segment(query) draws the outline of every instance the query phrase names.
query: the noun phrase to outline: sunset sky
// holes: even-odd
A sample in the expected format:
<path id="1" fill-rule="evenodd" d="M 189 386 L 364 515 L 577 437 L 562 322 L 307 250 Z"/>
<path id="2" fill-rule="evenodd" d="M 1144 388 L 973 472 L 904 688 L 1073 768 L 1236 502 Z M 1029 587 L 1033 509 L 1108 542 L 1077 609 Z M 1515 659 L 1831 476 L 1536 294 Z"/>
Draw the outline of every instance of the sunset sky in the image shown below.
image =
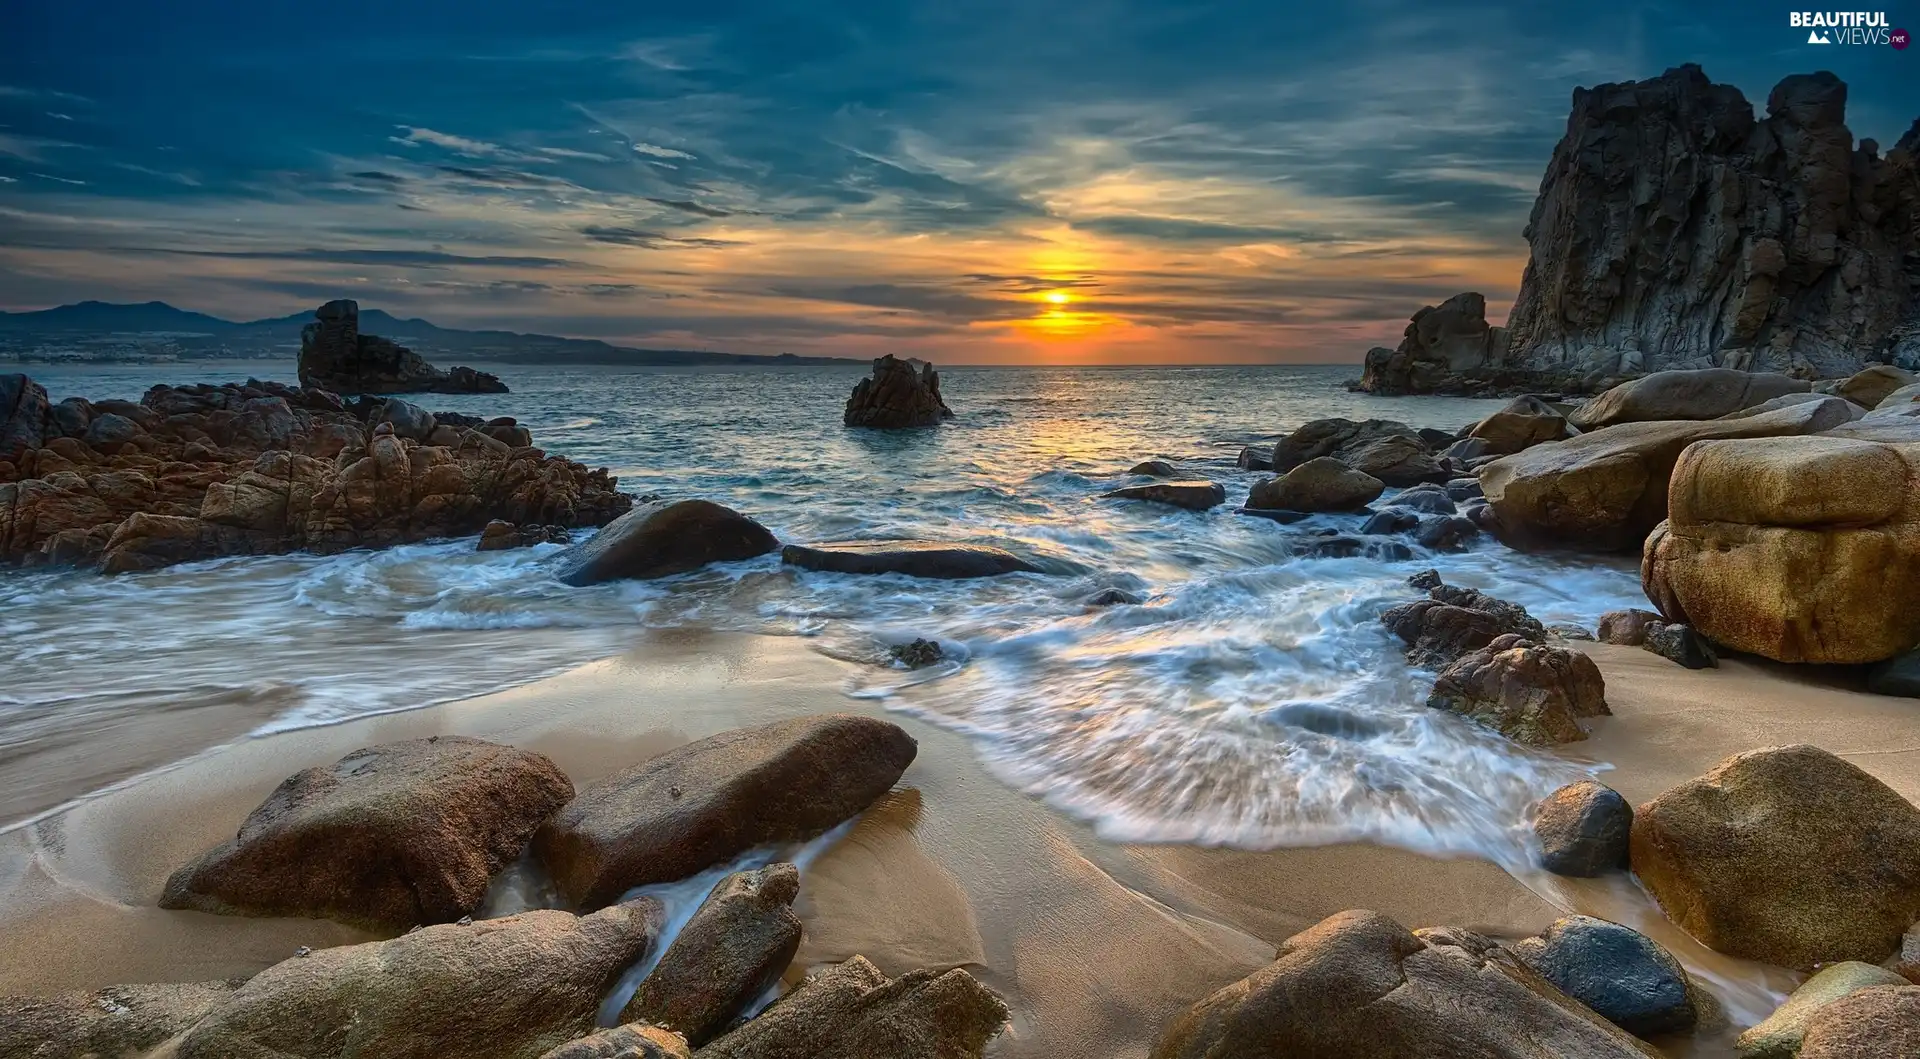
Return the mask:
<path id="1" fill-rule="evenodd" d="M 1648 76 L 1688 60 L 1760 102 L 1784 74 L 1830 68 L 1852 85 L 1851 128 L 1889 147 L 1920 111 L 1920 49 L 1810 45 L 1788 25 L 1789 5 L 1348 3 L 946 2 L 359 2 L 0 0 L 0 308 L 32 309 L 75 300 L 162 301 L 239 320 L 284 315 L 338 296 L 448 326 L 499 327 L 680 348 L 863 355 L 902 351 L 951 363 L 1349 361 L 1395 339 L 1414 308 L 1476 288 L 1504 315 L 1526 257 L 1520 231 L 1575 86 Z M 1920 6 L 1888 15 L 1920 29 Z"/>

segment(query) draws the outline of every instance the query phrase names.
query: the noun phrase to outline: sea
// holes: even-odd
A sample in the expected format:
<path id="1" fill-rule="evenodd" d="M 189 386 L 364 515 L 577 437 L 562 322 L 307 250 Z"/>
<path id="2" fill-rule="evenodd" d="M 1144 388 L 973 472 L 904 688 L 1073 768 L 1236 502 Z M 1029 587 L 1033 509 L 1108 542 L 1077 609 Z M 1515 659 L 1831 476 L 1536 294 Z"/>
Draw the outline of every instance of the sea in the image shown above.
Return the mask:
<path id="1" fill-rule="evenodd" d="M 1199 843 L 1258 849 L 1365 838 L 1428 852 L 1526 862 L 1525 806 L 1565 781 L 1606 768 L 1570 752 L 1534 752 L 1424 705 L 1434 674 L 1411 668 L 1377 616 L 1417 594 L 1405 580 L 1421 569 L 1520 603 L 1544 621 L 1593 625 L 1603 611 L 1646 603 L 1631 562 L 1606 558 L 1519 554 L 1485 537 L 1461 553 L 1415 552 L 1407 561 L 1301 556 L 1303 541 L 1330 528 L 1357 529 L 1358 515 L 1321 515 L 1290 526 L 1236 512 L 1259 473 L 1239 470 L 1236 455 L 1319 417 L 1384 418 L 1456 430 L 1498 407 L 1492 400 L 1378 398 L 1345 390 L 1355 367 L 946 368 L 941 388 L 957 417 L 938 428 L 890 433 L 844 428 L 841 407 L 865 365 L 842 367 L 500 368 L 512 394 L 421 397 L 427 408 L 519 417 L 542 447 L 612 471 L 632 494 L 713 499 L 759 519 L 785 542 L 919 537 L 999 545 L 1032 559 L 1047 571 L 960 582 L 811 572 L 782 565 L 777 554 L 652 581 L 570 588 L 554 578 L 561 545 L 479 554 L 473 537 L 346 554 L 231 558 L 112 578 L 79 571 L 0 570 L 0 764 L 51 747 L 74 747 L 129 721 L 202 703 L 246 702 L 260 719 L 255 736 L 489 693 L 623 652 L 658 629 L 697 628 L 796 638 L 853 666 L 843 693 L 963 734 L 992 774 L 1119 841 Z M 294 378 L 293 362 L 203 361 L 156 365 L 27 367 L 54 397 L 138 398 L 150 384 Z M 1104 497 L 1136 462 L 1157 458 L 1225 485 L 1230 502 L 1205 513 Z M 947 660 L 919 671 L 892 663 L 888 648 L 920 637 L 939 641 Z M 1111 587 L 1139 595 L 1142 604 L 1091 608 L 1086 598 Z"/>

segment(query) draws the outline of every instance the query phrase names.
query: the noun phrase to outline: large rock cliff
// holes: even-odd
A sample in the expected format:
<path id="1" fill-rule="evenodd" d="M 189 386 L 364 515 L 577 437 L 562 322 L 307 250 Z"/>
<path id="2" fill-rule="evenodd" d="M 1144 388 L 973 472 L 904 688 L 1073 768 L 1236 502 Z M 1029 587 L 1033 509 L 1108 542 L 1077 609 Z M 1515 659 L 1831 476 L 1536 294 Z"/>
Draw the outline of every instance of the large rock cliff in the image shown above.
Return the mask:
<path id="1" fill-rule="evenodd" d="M 316 320 L 303 328 L 297 371 L 302 385 L 347 394 L 456 393 L 506 393 L 509 389 L 496 375 L 460 365 L 444 372 L 410 349 L 381 336 L 360 333 L 357 302 L 341 298 L 324 304 L 315 312 Z"/>

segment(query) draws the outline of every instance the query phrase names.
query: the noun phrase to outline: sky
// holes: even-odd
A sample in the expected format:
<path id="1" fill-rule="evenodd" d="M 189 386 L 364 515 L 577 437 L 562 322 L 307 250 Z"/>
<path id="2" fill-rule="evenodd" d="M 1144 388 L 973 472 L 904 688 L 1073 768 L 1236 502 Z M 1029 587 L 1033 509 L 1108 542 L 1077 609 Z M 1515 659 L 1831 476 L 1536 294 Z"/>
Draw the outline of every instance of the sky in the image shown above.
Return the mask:
<path id="1" fill-rule="evenodd" d="M 1920 112 L 1920 48 L 1808 45 L 1783 4 L 1695 3 L 1228 2 L 899 0 L 881 3 L 612 0 L 285 3 L 273 0 L 0 0 L 0 309 L 31 309 L 84 299 L 166 302 L 239 320 L 285 315 L 339 296 L 439 324 L 594 337 L 637 346 L 868 356 L 897 351 L 950 363 L 1349 362 L 1397 338 L 1412 311 L 1466 289 L 1485 292 L 1496 320 L 1506 314 L 1526 260 L 1522 228 L 1576 86 L 1647 77 L 1689 60 L 1759 104 L 1783 75 L 1830 68 L 1850 84 L 1849 126 L 1889 147 Z M 1920 1 L 1886 14 L 1920 30 Z"/>

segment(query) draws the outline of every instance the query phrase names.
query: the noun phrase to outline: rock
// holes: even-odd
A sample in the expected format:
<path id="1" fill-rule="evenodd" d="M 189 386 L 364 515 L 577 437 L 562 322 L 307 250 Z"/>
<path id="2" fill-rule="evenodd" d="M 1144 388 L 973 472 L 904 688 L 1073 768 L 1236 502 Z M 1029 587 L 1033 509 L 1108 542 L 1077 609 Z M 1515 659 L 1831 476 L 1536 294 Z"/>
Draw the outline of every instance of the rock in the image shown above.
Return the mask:
<path id="1" fill-rule="evenodd" d="M 687 1040 L 672 1031 L 645 1025 L 625 1025 L 591 1034 L 559 1046 L 543 1054 L 539 1059 L 692 1059 Z"/>
<path id="2" fill-rule="evenodd" d="M 1119 605 L 1137 605 L 1145 601 L 1138 594 L 1115 588 L 1108 588 L 1089 596 L 1083 602 L 1088 607 L 1105 607 Z"/>
<path id="3" fill-rule="evenodd" d="M 1412 587 L 1427 592 L 1444 584 L 1441 577 L 1437 570 L 1430 568 L 1411 575 L 1406 579 L 1408 584 Z"/>
<path id="4" fill-rule="evenodd" d="M 618 772 L 586 789 L 537 832 L 533 845 L 566 902 L 576 907 L 597 907 L 613 902 L 632 887 L 681 879 L 763 844 L 809 839 L 858 813 L 895 784 L 916 755 L 917 743 L 895 724 L 855 715 L 815 715 L 728 731 L 683 746 Z"/>
<path id="5" fill-rule="evenodd" d="M 1202 480 L 1181 480 L 1125 487 L 1102 494 L 1103 497 L 1151 501 L 1199 511 L 1203 511 L 1225 502 L 1226 494 L 1224 487 L 1218 483 Z"/>
<path id="6" fill-rule="evenodd" d="M 1920 649 L 1905 652 L 1878 664 L 1868 671 L 1867 689 L 1874 694 L 1920 698 Z"/>
<path id="7" fill-rule="evenodd" d="M 1499 367 L 1507 352 L 1507 330 L 1487 325 L 1485 296 L 1473 291 L 1456 295 L 1438 306 L 1426 306 L 1414 314 L 1397 349 L 1377 347 L 1366 355 L 1362 377 L 1355 389 L 1383 395 L 1472 392 L 1482 384 L 1497 385 L 1500 379 Z"/>
<path id="8" fill-rule="evenodd" d="M 1489 940 L 1464 931 L 1436 930 L 1413 934 L 1393 920 L 1374 912 L 1347 910 L 1285 941 L 1274 963 L 1200 1001 L 1165 1027 L 1150 1053 L 1151 1059 L 1275 1059 L 1311 1056 L 1315 1059 L 1434 1059 L 1438 1057 L 1578 1057 L 1582 1059 L 1641 1059 L 1658 1054 L 1570 999 Z"/>
<path id="9" fill-rule="evenodd" d="M 1399 507 L 1430 514 L 1450 515 L 1456 512 L 1457 506 L 1443 486 L 1430 484 L 1405 489 L 1385 501 L 1384 506 Z"/>
<path id="10" fill-rule="evenodd" d="M 1387 508 L 1370 516 L 1360 529 L 1363 534 L 1378 535 L 1387 535 L 1407 532 L 1419 526 L 1421 521 L 1420 516 L 1409 510 Z"/>
<path id="11" fill-rule="evenodd" d="M 1018 572 L 1042 572 L 1038 566 L 998 547 L 949 542 L 906 540 L 821 542 L 809 545 L 788 544 L 781 550 L 782 562 L 807 569 L 854 574 L 900 573 L 912 576 L 939 579 L 962 579 Z"/>
<path id="12" fill-rule="evenodd" d="M 1627 867 L 1629 837 L 1633 816 L 1632 808 L 1619 793 L 1595 780 L 1583 780 L 1561 787 L 1535 805 L 1534 833 L 1542 848 L 1541 867 L 1556 875 L 1584 878 L 1596 877 Z"/>
<path id="13" fill-rule="evenodd" d="M 857 383 L 846 405 L 844 419 L 845 426 L 893 429 L 933 426 L 955 415 L 942 400 L 938 374 L 930 364 L 916 360 L 903 360 L 890 354 L 874 360 L 871 377 Z"/>
<path id="14" fill-rule="evenodd" d="M 1449 497 L 1459 503 L 1484 497 L 1484 493 L 1477 477 L 1456 478 L 1447 482 L 1445 486 Z"/>
<path id="15" fill-rule="evenodd" d="M 1826 400 L 1830 395 L 1817 392 L 1795 392 L 1781 395 L 1717 418 L 1724 420 L 1737 420 L 1801 404 L 1818 403 Z M 1866 414 L 1863 408 L 1843 399 L 1845 415 L 1856 421 Z"/>
<path id="16" fill-rule="evenodd" d="M 1439 675 L 1426 705 L 1464 716 L 1528 746 L 1551 746 L 1586 739 L 1579 719 L 1610 714 L 1604 698 L 1604 682 L 1596 665 L 1583 654 L 1567 649 L 1529 642 L 1511 633 L 1494 638 L 1487 646 L 1458 658 Z"/>
<path id="17" fill-rule="evenodd" d="M 1872 410 L 1893 393 L 1920 382 L 1920 376 L 1902 368 L 1884 364 L 1876 364 L 1864 368 L 1847 379 L 1836 388 L 1834 393 L 1865 409 Z"/>
<path id="18" fill-rule="evenodd" d="M 0 462 L 19 464 L 27 452 L 40 448 L 46 438 L 46 428 L 51 414 L 46 391 L 25 374 L 0 374 Z"/>
<path id="19" fill-rule="evenodd" d="M 1920 986 L 1863 988 L 1816 1011 L 1808 1022 L 1799 1056 L 1803 1059 L 1880 1059 L 1884 1057 L 1920 1055 Z"/>
<path id="20" fill-rule="evenodd" d="M 1785 395 L 1808 393 L 1812 388 L 1807 382 L 1776 373 L 1755 373 L 1728 368 L 1662 371 L 1618 385 L 1577 409 L 1569 421 L 1583 432 L 1632 422 L 1713 420 Z"/>
<path id="21" fill-rule="evenodd" d="M 85 433 L 85 440 L 91 447 L 111 452 L 106 446 L 117 446 L 131 442 L 146 432 L 140 425 L 128 417 L 112 413 L 94 417 Z"/>
<path id="22" fill-rule="evenodd" d="M 1440 584 L 1437 573 L 1428 571 L 1413 582 L 1417 588 L 1431 580 L 1428 598 L 1390 608 L 1381 615 L 1382 622 L 1407 645 L 1408 662 L 1420 667 L 1443 668 L 1462 656 L 1487 646 L 1502 635 L 1513 634 L 1536 643 L 1546 638 L 1545 627 L 1521 607 L 1474 590 Z"/>
<path id="23" fill-rule="evenodd" d="M 316 950 L 265 969 L 216 1006 L 180 1040 L 174 1059 L 300 1056 L 304 1059 L 413 1059 L 428 1056 L 458 1056 L 462 1059 L 527 1059 L 591 1032 L 601 999 L 625 969 L 644 956 L 659 936 L 664 912 L 657 901 L 645 898 L 582 917 L 548 909 L 474 923 L 430 926 L 391 940 Z"/>
<path id="24" fill-rule="evenodd" d="M 1390 486 L 1408 486 L 1435 479 L 1441 473 L 1427 442 L 1417 431 L 1401 423 L 1383 420 L 1353 421 L 1337 418 L 1311 421 L 1275 444 L 1270 463 L 1273 471 L 1281 475 L 1318 458 L 1331 457 Z"/>
<path id="25" fill-rule="evenodd" d="M 1662 616 L 1655 612 L 1637 609 L 1627 609 L 1607 612 L 1600 617 L 1598 629 L 1598 640 L 1604 643 L 1625 646 L 1641 646 L 1645 644 L 1649 626 L 1663 621 Z"/>
<path id="26" fill-rule="evenodd" d="M 1897 953 L 1882 965 L 1901 975 L 1909 981 L 1920 984 L 1920 923 L 1916 923 L 1902 938 Z"/>
<path id="27" fill-rule="evenodd" d="M 1479 536 L 1481 530 L 1471 519 L 1457 516 L 1433 516 L 1420 521 L 1414 532 L 1414 540 L 1424 547 L 1439 551 L 1462 551 L 1466 544 Z"/>
<path id="28" fill-rule="evenodd" d="M 890 981 L 864 957 L 856 957 L 813 975 L 757 1017 L 702 1049 L 699 1059 L 919 1059 L 980 1059 L 988 1042 L 1000 1032 L 1009 1017 L 1004 1003 L 963 969 L 914 971 Z"/>
<path id="29" fill-rule="evenodd" d="M 1699 442 L 1714 439 L 1784 437 L 1816 433 L 1849 421 L 1845 402 L 1833 397 L 1738 420 L 1629 423 L 1530 448 L 1487 465 L 1479 476 L 1502 539 L 1515 547 L 1565 548 L 1578 547 L 1605 550 L 1637 549 L 1667 513 L 1670 477 L 1684 449 Z"/>
<path id="30" fill-rule="evenodd" d="M 1492 447 L 1486 439 L 1477 437 L 1467 437 L 1452 443 L 1442 451 L 1443 458 L 1461 464 L 1493 455 Z"/>
<path id="31" fill-rule="evenodd" d="M 1382 541 L 1377 539 L 1350 535 L 1330 530 L 1287 542 L 1294 555 L 1309 558 L 1325 558 L 1330 559 L 1364 557 L 1383 562 L 1398 562 L 1413 559 L 1412 549 L 1399 541 Z"/>
<path id="32" fill-rule="evenodd" d="M 1624 926 L 1580 914 L 1557 919 L 1540 937 L 1512 948 L 1514 955 L 1567 995 L 1626 1031 L 1642 1038 L 1693 1031 L 1698 1019 L 1696 1002 L 1686 971 L 1670 953 L 1647 936 Z"/>
<path id="33" fill-rule="evenodd" d="M 326 303 L 315 312 L 316 321 L 303 327 L 298 365 L 301 385 L 347 394 L 440 393 L 506 393 L 509 389 L 495 375 L 460 366 L 443 373 L 412 350 L 381 337 L 359 333 L 358 302 L 342 299 Z"/>
<path id="34" fill-rule="evenodd" d="M 1291 468 L 1280 477 L 1261 480 L 1251 488 L 1247 503 L 1249 508 L 1307 511 L 1348 511 L 1361 509 L 1383 492 L 1385 487 L 1379 479 L 1352 468 L 1332 457 L 1319 457 Z"/>
<path id="35" fill-rule="evenodd" d="M 1712 645 L 1688 625 L 1656 622 L 1647 625 L 1643 648 L 1689 669 L 1717 668 L 1717 657 Z"/>
<path id="36" fill-rule="evenodd" d="M 1483 442 L 1484 450 L 1473 454 L 1509 455 L 1541 443 L 1561 440 L 1569 436 L 1566 418 L 1558 411 L 1535 396 L 1528 395 L 1515 398 L 1501 409 L 1481 420 L 1470 429 L 1469 437 Z"/>
<path id="37" fill-rule="evenodd" d="M 1237 457 L 1236 463 L 1238 467 L 1244 470 L 1272 470 L 1272 446 L 1245 446 Z"/>
<path id="38" fill-rule="evenodd" d="M 657 501 L 634 508 L 561 557 L 557 578 L 567 585 L 583 586 L 621 579 L 652 579 L 693 570 L 713 562 L 739 561 L 774 551 L 780 544 L 771 532 L 756 521 L 729 508 L 703 499 Z"/>
<path id="39" fill-rule="evenodd" d="M 519 855 L 536 828 L 571 799 L 574 786 L 545 755 L 460 736 L 441 736 L 361 749 L 330 766 L 304 770 L 286 779 L 242 824 L 237 836 L 172 874 L 160 900 L 161 907 L 230 914 L 308 916 L 389 929 L 451 921 L 479 910 L 493 874 Z"/>
<path id="40" fill-rule="evenodd" d="M 1736 1042 L 1742 1059 L 1790 1059 L 1799 1054 L 1810 1023 L 1817 1013 L 1840 1000 L 1865 989 L 1886 986 L 1908 986 L 1903 978 L 1883 968 L 1855 961 L 1844 961 L 1822 968 L 1793 992 L 1789 998 L 1765 1020 L 1743 1032 Z M 1881 1051 L 1867 1054 L 1891 1057 L 1899 1053 Z"/>
<path id="41" fill-rule="evenodd" d="M 1920 644 L 1920 493 L 1911 484 L 1920 472 L 1920 443 L 1891 444 L 1838 436 L 1700 443 L 1683 453 L 1673 471 L 1669 522 L 1645 543 L 1642 573 L 1648 595 L 1671 621 L 1687 623 L 1718 644 L 1785 662 L 1862 663 L 1882 661 Z"/>
<path id="42" fill-rule="evenodd" d="M 1879 962 L 1895 951 L 1903 932 L 1920 916 L 1920 810 L 1859 767 L 1816 747 L 1802 745 L 1755 750 L 1728 758 L 1702 777 L 1672 788 L 1635 810 L 1630 857 L 1634 871 L 1674 922 L 1709 947 L 1728 954 L 1801 970 L 1840 960 Z"/>
<path id="43" fill-rule="evenodd" d="M 803 933 L 800 921 L 790 907 L 799 890 L 800 876 L 795 865 L 782 863 L 764 869 L 733 873 L 717 884 L 622 1011 L 621 1021 L 661 1026 L 681 1034 L 695 1048 L 714 1038 L 780 979 L 796 953 Z"/>
<path id="44" fill-rule="evenodd" d="M 484 527 L 476 547 L 477 551 L 507 550 L 524 546 L 529 543 L 522 536 L 518 527 L 503 520 L 493 520 Z"/>
<path id="45" fill-rule="evenodd" d="M 377 426 L 383 423 L 390 424 L 394 435 L 424 443 L 432 436 L 438 425 L 434 416 L 418 406 L 397 397 L 387 399 L 378 411 L 368 421 L 370 426 Z"/>
<path id="46" fill-rule="evenodd" d="M 1751 103 L 1734 86 L 1711 84 L 1698 66 L 1684 65 L 1655 78 L 1576 90 L 1565 135 L 1555 150 L 1526 230 L 1531 253 L 1509 320 L 1512 363 L 1543 370 L 1650 371 L 1711 365 L 1822 377 L 1846 376 L 1873 360 L 1912 361 L 1915 282 L 1905 266 L 1920 237 L 1911 222 L 1920 194 L 1911 140 L 1882 158 L 1867 140 L 1857 147 L 1845 122 L 1846 86 L 1830 73 L 1795 75 L 1782 80 L 1767 99 L 1767 117 L 1756 121 Z"/>
<path id="47" fill-rule="evenodd" d="M 936 664 L 944 658 L 944 654 L 938 642 L 922 638 L 917 638 L 910 643 L 893 645 L 889 650 L 889 656 L 911 669 L 918 669 Z"/>
<path id="48" fill-rule="evenodd" d="M 142 1055 L 196 1023 L 220 1001 L 233 992 L 235 985 L 227 981 L 184 984 L 152 984 L 117 986 L 91 991 L 44 996 L 0 997 L 0 1024 L 6 1031 L 0 1038 L 0 1059 L 117 1059 Z"/>
<path id="49" fill-rule="evenodd" d="M 1179 476 L 1179 470 L 1171 463 L 1163 460 L 1150 460 L 1135 465 L 1126 472 L 1129 475 L 1146 476 L 1158 478 L 1174 478 Z"/>
<path id="50" fill-rule="evenodd" d="M 1547 631 L 1551 636 L 1564 641 L 1595 642 L 1595 635 L 1584 627 L 1574 623 L 1559 622 L 1547 625 Z"/>

